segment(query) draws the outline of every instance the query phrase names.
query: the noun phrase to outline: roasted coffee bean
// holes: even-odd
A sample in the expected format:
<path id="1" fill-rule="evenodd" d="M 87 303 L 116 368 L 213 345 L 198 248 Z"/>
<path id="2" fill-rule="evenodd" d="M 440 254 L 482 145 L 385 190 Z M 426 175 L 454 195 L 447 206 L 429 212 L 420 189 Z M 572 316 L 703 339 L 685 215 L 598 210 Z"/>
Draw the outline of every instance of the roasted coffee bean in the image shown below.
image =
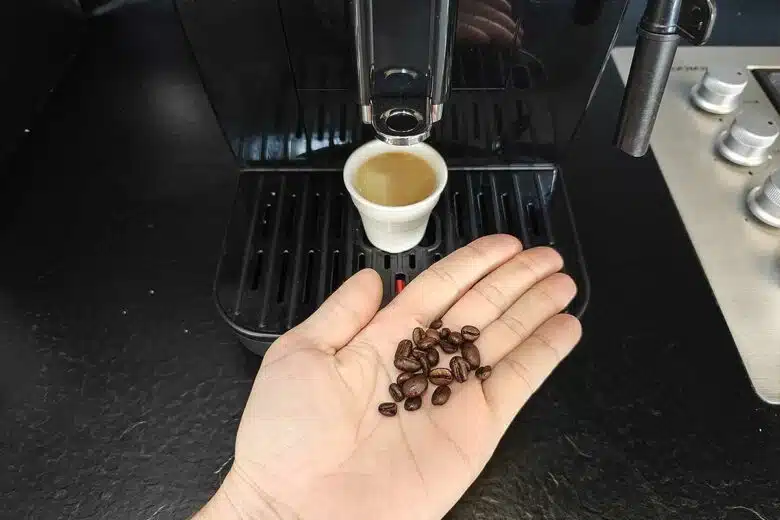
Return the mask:
<path id="1" fill-rule="evenodd" d="M 404 358 L 399 358 L 394 361 L 394 364 L 396 368 L 404 372 L 414 372 L 420 369 L 421 365 L 419 361 L 413 358 L 406 357 Z"/>
<path id="2" fill-rule="evenodd" d="M 422 327 L 418 327 L 413 330 L 413 334 L 412 339 L 413 337 L 414 344 L 419 346 L 420 343 L 425 336 L 425 331 Z"/>
<path id="3" fill-rule="evenodd" d="M 442 339 L 446 339 L 449 335 L 451 333 L 450 329 L 445 327 L 446 328 L 441 328 L 439 332 L 441 340 Z"/>
<path id="4" fill-rule="evenodd" d="M 470 367 L 469 363 L 466 360 L 459 356 L 456 356 L 450 359 L 450 368 L 453 374 L 454 379 L 460 383 L 465 382 L 468 378 Z"/>
<path id="5" fill-rule="evenodd" d="M 438 386 L 432 395 L 431 401 L 433 405 L 440 406 L 445 404 L 449 399 L 451 394 L 451 390 L 449 386 Z"/>
<path id="6" fill-rule="evenodd" d="M 466 341 L 473 342 L 480 336 L 480 330 L 476 327 L 468 325 L 461 328 L 461 333 L 463 337 Z"/>
<path id="7" fill-rule="evenodd" d="M 389 392 L 392 398 L 395 402 L 399 402 L 403 400 L 404 396 L 400 385 L 396 383 L 389 384 Z"/>
<path id="8" fill-rule="evenodd" d="M 452 354 L 458 351 L 458 346 L 451 343 L 449 339 L 445 341 L 444 340 L 440 341 L 439 345 L 444 352 L 448 354 Z"/>
<path id="9" fill-rule="evenodd" d="M 413 411 L 417 410 L 421 407 L 422 403 L 422 399 L 419 395 L 415 397 L 411 397 L 407 399 L 404 403 L 405 410 L 409 411 Z M 396 403 L 391 403 L 394 404 Z"/>
<path id="10" fill-rule="evenodd" d="M 417 347 L 412 350 L 411 355 L 412 358 L 419 360 L 422 358 L 427 356 L 427 350 L 420 348 Z"/>
<path id="11" fill-rule="evenodd" d="M 479 380 L 483 381 L 489 378 L 492 374 L 492 366 L 482 366 L 475 371 L 475 375 Z"/>
<path id="12" fill-rule="evenodd" d="M 426 349 L 433 347 L 435 347 L 439 342 L 439 340 L 426 335 L 420 342 L 418 345 L 419 348 Z"/>
<path id="13" fill-rule="evenodd" d="M 438 341 L 440 338 L 439 331 L 435 329 L 431 328 L 426 331 L 426 335 Z"/>
<path id="14" fill-rule="evenodd" d="M 417 374 L 403 383 L 402 388 L 404 396 L 408 398 L 422 395 L 427 390 L 428 382 L 426 375 L 422 374 Z"/>
<path id="15" fill-rule="evenodd" d="M 428 374 L 431 368 L 431 366 L 429 362 L 427 357 L 427 351 L 425 351 L 426 355 L 425 355 L 418 359 L 421 365 L 421 372 L 426 375 Z"/>
<path id="16" fill-rule="evenodd" d="M 430 328 L 435 329 L 440 329 L 442 326 L 442 320 L 440 319 L 436 319 L 430 323 Z"/>
<path id="17" fill-rule="evenodd" d="M 439 362 L 440 357 L 438 352 L 435 347 L 427 349 L 427 357 L 430 367 L 435 367 Z"/>
<path id="18" fill-rule="evenodd" d="M 462 345 L 461 350 L 461 355 L 470 365 L 471 369 L 475 369 L 479 368 L 480 364 L 480 353 L 478 348 L 472 343 L 467 342 Z"/>
<path id="19" fill-rule="evenodd" d="M 378 412 L 384 416 L 391 417 L 396 415 L 397 411 L 397 404 L 394 402 L 386 402 L 380 404 L 378 407 Z"/>
<path id="20" fill-rule="evenodd" d="M 399 385 L 403 385 L 403 383 L 415 375 L 413 372 L 401 372 L 397 377 L 396 383 Z"/>
<path id="21" fill-rule="evenodd" d="M 463 338 L 462 334 L 456 331 L 451 331 L 447 338 L 448 341 L 452 344 L 458 347 L 464 342 L 464 338 Z"/>
<path id="22" fill-rule="evenodd" d="M 407 339 L 403 339 L 405 340 L 400 341 L 397 348 L 394 359 L 406 358 L 409 357 L 413 347 L 412 341 Z"/>
<path id="23" fill-rule="evenodd" d="M 453 380 L 453 374 L 450 370 L 446 368 L 441 367 L 431 369 L 428 378 L 431 383 L 438 386 L 447 385 L 451 384 Z"/>

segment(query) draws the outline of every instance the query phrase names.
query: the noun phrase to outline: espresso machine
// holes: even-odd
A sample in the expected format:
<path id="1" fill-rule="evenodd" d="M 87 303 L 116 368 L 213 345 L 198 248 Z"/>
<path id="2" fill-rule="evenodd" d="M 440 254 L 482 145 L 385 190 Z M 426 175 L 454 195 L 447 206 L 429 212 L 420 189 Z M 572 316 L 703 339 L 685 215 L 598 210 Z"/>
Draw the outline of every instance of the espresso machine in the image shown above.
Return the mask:
<path id="1" fill-rule="evenodd" d="M 364 267 L 374 268 L 383 278 L 385 303 L 428 266 L 479 236 L 498 232 L 516 234 L 527 247 L 546 245 L 557 248 L 581 290 L 569 311 L 581 315 L 588 299 L 588 281 L 560 165 L 605 68 L 628 2 L 624 0 L 280 0 L 276 2 L 203 0 L 178 3 L 179 12 L 214 110 L 242 170 L 213 288 L 219 311 L 247 348 L 262 355 L 273 340 L 303 320 L 348 277 Z M 342 183 L 341 169 L 351 150 L 373 138 L 401 147 L 425 141 L 442 153 L 450 171 L 448 185 L 433 213 L 423 241 L 408 252 L 389 254 L 375 248 L 365 237 L 359 218 Z M 649 0 L 638 31 L 637 47 L 616 130 L 615 144 L 631 156 L 643 156 L 679 42 L 705 43 L 716 14 L 711 0 Z"/>

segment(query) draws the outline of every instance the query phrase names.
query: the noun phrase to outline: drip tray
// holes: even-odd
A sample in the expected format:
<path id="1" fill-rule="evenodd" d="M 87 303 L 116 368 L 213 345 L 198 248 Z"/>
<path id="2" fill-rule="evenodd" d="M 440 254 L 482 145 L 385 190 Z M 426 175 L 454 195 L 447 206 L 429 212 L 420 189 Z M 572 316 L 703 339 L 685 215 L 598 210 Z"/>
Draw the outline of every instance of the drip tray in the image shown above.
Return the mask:
<path id="1" fill-rule="evenodd" d="M 220 312 L 247 348 L 261 355 L 276 338 L 305 319 L 348 277 L 366 267 L 376 270 L 384 282 L 383 306 L 395 296 L 396 279 L 409 282 L 433 263 L 479 236 L 496 233 L 508 233 L 516 236 L 528 247 L 548 245 L 556 248 L 564 258 L 567 272 L 576 280 L 580 291 L 569 312 L 580 316 L 586 306 L 589 285 L 560 170 L 551 165 L 450 166 L 448 185 L 433 213 L 423 241 L 415 248 L 401 254 L 388 254 L 373 247 L 366 237 L 357 212 L 343 186 L 341 169 L 302 167 L 249 169 L 242 172 L 215 283 L 215 299 Z"/>

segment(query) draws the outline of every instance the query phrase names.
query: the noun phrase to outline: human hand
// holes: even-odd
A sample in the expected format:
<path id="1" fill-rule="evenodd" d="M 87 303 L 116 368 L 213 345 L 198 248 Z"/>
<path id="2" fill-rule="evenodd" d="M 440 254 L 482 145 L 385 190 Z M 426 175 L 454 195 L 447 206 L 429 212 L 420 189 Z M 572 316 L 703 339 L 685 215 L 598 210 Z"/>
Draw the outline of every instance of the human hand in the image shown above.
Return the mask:
<path id="1" fill-rule="evenodd" d="M 479 239 L 429 267 L 378 313 L 383 288 L 376 272 L 367 269 L 351 277 L 310 318 L 277 340 L 268 350 L 254 384 L 239 427 L 233 466 L 223 485 L 198 518 L 257 518 L 356 519 L 440 519 L 455 503 L 482 470 L 517 412 L 580 338 L 581 330 L 577 318 L 560 313 L 573 298 L 577 289 L 569 276 L 558 272 L 563 265 L 560 256 L 551 248 L 522 249 L 517 239 L 501 234 Z M 399 371 L 392 365 L 397 344 L 417 326 L 426 327 L 441 315 L 445 326 L 457 331 L 464 325 L 474 325 L 483 332 L 476 342 L 484 365 L 493 365 L 492 377 L 482 382 L 472 375 L 464 384 L 452 383 L 452 395 L 444 406 L 431 406 L 429 386 L 421 409 L 410 413 L 400 406 L 396 417 L 384 417 L 377 412 L 378 404 L 391 400 L 387 390 Z M 444 354 L 438 366 L 447 366 L 449 356 Z"/>
<path id="2" fill-rule="evenodd" d="M 511 2 L 504 0 L 460 0 L 458 4 L 458 10 L 456 36 L 457 40 L 467 42 L 471 44 L 484 44 L 491 43 L 506 47 L 518 47 L 523 35 L 523 30 L 518 19 L 513 15 Z"/>

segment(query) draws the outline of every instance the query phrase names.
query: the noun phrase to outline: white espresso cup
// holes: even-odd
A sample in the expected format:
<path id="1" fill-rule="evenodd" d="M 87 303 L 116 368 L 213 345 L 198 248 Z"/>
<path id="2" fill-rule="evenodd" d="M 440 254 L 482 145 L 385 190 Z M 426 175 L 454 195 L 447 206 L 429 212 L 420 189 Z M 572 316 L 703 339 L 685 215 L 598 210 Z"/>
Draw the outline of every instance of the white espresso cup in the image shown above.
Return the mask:
<path id="1" fill-rule="evenodd" d="M 368 239 L 375 247 L 389 253 L 397 253 L 409 250 L 421 242 L 425 232 L 432 210 L 436 205 L 446 185 L 448 176 L 447 167 L 443 157 L 432 147 L 424 143 L 401 147 L 388 144 L 378 140 L 374 140 L 363 145 L 354 151 L 346 161 L 343 172 L 344 183 L 359 213 Z M 422 159 L 432 167 L 436 177 L 435 189 L 424 199 L 411 205 L 401 206 L 387 206 L 374 203 L 360 195 L 354 185 L 354 178 L 360 166 L 372 157 L 389 152 L 401 152 L 414 155 Z"/>

